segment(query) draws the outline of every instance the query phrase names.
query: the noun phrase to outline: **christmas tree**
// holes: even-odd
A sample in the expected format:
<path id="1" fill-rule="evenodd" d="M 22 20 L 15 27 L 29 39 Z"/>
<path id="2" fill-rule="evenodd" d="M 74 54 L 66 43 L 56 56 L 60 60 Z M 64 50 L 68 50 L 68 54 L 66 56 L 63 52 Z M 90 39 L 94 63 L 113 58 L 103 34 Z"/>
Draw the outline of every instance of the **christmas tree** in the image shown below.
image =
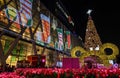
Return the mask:
<path id="1" fill-rule="evenodd" d="M 87 51 L 92 51 L 99 50 L 99 48 L 102 44 L 100 38 L 98 34 L 95 26 L 91 16 L 90 17 L 90 12 L 89 15 L 88 19 L 86 32 L 85 37 L 85 42 L 84 46 Z"/>

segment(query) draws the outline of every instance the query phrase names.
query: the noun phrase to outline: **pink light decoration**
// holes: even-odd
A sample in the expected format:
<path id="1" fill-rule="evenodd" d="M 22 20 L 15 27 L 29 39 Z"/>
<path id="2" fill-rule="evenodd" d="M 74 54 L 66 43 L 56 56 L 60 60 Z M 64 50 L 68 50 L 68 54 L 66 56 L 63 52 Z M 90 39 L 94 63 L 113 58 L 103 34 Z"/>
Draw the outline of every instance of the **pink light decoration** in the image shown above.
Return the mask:
<path id="1" fill-rule="evenodd" d="M 45 59 L 42 59 L 42 62 L 45 62 Z"/>

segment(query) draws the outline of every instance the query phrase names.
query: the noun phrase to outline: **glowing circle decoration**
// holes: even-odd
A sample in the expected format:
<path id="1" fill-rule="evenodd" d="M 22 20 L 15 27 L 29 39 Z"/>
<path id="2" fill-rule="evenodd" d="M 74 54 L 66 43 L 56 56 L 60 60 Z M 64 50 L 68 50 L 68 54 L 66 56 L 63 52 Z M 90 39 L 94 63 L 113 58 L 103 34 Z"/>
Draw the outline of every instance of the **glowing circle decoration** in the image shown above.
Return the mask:
<path id="1" fill-rule="evenodd" d="M 100 47 L 100 50 L 101 54 L 106 55 L 109 60 L 111 59 L 115 59 L 117 57 L 115 56 L 119 54 L 119 50 L 117 46 L 114 44 L 110 43 L 106 43 L 104 44 Z M 109 54 L 108 52 L 109 55 L 106 54 L 107 51 L 110 52 L 110 51 L 106 50 L 108 49 L 112 50 L 112 53 Z"/>
<path id="2" fill-rule="evenodd" d="M 71 50 L 71 56 L 74 57 L 80 57 L 81 56 L 85 53 L 87 52 L 84 50 L 85 49 L 79 46 L 77 46 Z"/>

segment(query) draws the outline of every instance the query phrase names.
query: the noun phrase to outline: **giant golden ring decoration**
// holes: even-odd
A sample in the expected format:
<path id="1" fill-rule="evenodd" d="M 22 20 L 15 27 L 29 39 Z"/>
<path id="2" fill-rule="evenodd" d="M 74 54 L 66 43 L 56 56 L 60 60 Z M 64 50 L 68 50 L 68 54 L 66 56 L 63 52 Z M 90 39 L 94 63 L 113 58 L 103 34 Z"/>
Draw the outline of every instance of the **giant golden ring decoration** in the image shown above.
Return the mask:
<path id="1" fill-rule="evenodd" d="M 103 63 L 105 66 L 109 66 L 109 60 L 104 60 Z"/>
<path id="2" fill-rule="evenodd" d="M 111 59 L 115 59 L 115 56 L 119 54 L 119 51 L 118 47 L 114 44 L 110 43 L 106 43 L 104 44 L 100 47 L 100 51 L 104 56 L 105 54 L 109 60 Z M 106 48 L 108 48 L 112 49 L 113 53 L 110 55 L 106 55 L 105 51 Z"/>
<path id="3" fill-rule="evenodd" d="M 78 51 L 80 51 L 82 55 L 83 54 L 87 51 L 83 50 L 85 49 L 79 46 L 77 46 L 71 50 L 71 56 L 74 57 L 79 57 L 74 54 Z"/>

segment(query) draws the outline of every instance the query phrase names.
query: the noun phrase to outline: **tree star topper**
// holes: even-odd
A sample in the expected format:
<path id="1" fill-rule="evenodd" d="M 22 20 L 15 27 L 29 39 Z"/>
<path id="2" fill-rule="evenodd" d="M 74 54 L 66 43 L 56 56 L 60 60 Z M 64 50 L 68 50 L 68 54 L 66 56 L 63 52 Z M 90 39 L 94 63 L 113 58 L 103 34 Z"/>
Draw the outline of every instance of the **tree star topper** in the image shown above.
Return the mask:
<path id="1" fill-rule="evenodd" d="M 90 8 L 87 12 L 88 15 L 90 15 L 92 11 Z"/>

